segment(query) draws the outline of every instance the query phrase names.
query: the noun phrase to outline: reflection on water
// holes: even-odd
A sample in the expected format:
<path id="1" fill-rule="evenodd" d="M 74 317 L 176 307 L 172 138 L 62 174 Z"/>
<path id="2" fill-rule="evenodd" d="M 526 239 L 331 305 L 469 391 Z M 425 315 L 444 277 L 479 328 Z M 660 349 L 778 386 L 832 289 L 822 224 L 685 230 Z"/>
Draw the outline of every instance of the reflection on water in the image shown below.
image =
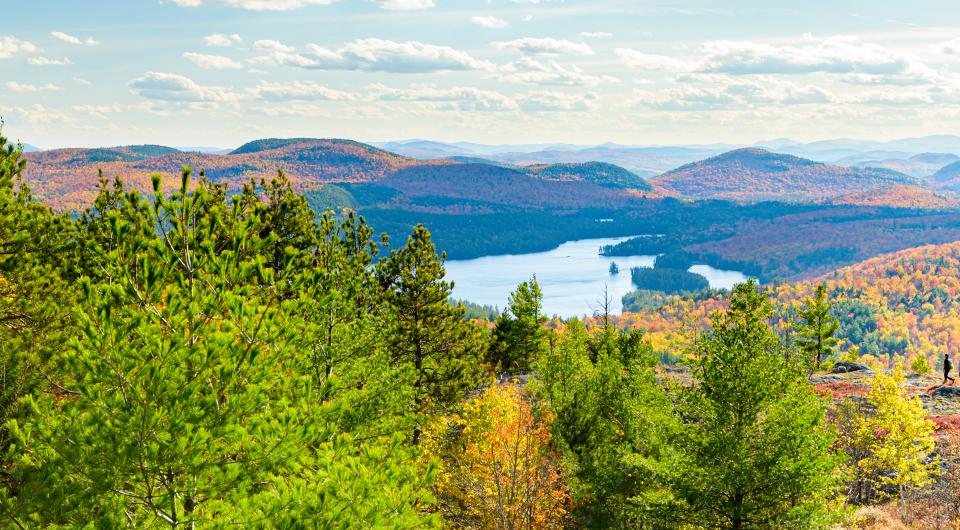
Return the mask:
<path id="1" fill-rule="evenodd" d="M 621 297 L 632 289 L 629 270 L 634 267 L 652 267 L 655 256 L 607 257 L 599 255 L 599 247 L 622 242 L 630 237 L 580 240 L 567 242 L 550 251 L 517 255 L 488 256 L 469 260 L 453 260 L 446 263 L 447 278 L 455 282 L 453 297 L 481 304 L 504 308 L 509 295 L 519 283 L 528 279 L 535 273 L 543 291 L 545 312 L 549 315 L 555 314 L 564 317 L 589 315 L 600 309 L 605 285 L 613 301 L 612 312 L 618 313 L 622 311 Z M 706 277 L 713 288 L 729 288 L 745 279 L 743 274 L 733 271 L 721 271 L 705 265 L 696 265 L 690 270 Z M 620 270 L 618 275 L 610 275 L 610 262 L 616 262 Z"/>

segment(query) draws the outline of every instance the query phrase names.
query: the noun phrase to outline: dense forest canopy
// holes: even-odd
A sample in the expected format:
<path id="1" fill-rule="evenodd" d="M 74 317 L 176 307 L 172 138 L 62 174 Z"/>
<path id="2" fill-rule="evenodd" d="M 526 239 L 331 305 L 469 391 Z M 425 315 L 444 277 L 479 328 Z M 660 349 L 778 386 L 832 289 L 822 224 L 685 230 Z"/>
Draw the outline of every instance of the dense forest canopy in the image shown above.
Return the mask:
<path id="1" fill-rule="evenodd" d="M 90 206 L 76 215 L 59 214 L 36 200 L 22 178 L 26 166 L 21 149 L 0 138 L 0 390 L 1 517 L 5 526 L 23 528 L 129 527 L 406 528 L 831 528 L 852 522 L 856 507 L 894 502 L 913 515 L 933 499 L 956 499 L 944 478 L 956 468 L 919 399 L 907 392 L 900 363 L 885 373 L 877 363 L 866 401 L 837 399 L 810 374 L 849 355 L 854 341 L 886 340 L 868 288 L 846 274 L 810 296 L 804 287 L 779 287 L 771 293 L 750 281 L 726 293 L 699 292 L 686 299 L 659 293 L 644 300 L 642 311 L 674 312 L 685 305 L 704 321 L 665 343 L 662 331 L 606 312 L 588 321 L 548 321 L 536 276 L 520 284 L 501 311 L 451 301 L 451 283 L 445 279 L 446 256 L 423 223 L 408 228 L 404 238 L 378 234 L 367 218 L 352 211 L 317 213 L 283 173 L 233 190 L 185 167 L 174 184 L 154 176 L 146 194 L 120 179 L 101 178 Z M 702 208 L 717 220 L 730 214 L 720 202 L 692 205 L 665 201 L 645 214 L 659 224 L 641 244 L 689 244 L 656 213 Z M 910 288 L 888 300 L 908 307 L 949 304 L 952 286 L 940 291 Z M 893 279 L 913 270 L 919 282 L 955 265 L 953 258 L 914 262 L 905 254 Z M 696 256 L 672 247 L 652 273 L 677 275 Z M 804 307 L 798 313 L 781 302 L 790 291 Z M 802 343 L 783 333 L 787 323 L 801 330 Z M 759 216 L 778 217 L 768 205 L 750 207 Z M 660 365 L 668 357 L 682 368 Z"/>

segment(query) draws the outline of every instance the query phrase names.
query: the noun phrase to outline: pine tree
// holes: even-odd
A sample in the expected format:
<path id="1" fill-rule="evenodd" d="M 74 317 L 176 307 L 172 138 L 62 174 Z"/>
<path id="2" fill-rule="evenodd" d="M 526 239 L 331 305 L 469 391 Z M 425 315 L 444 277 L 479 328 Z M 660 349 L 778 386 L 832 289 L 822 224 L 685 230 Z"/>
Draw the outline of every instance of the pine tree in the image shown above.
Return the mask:
<path id="1" fill-rule="evenodd" d="M 536 365 L 540 380 L 536 387 L 537 395 L 543 398 L 555 415 L 554 433 L 558 444 L 564 449 L 573 479 L 570 487 L 577 509 L 574 514 L 579 525 L 589 527 L 640 527 L 650 522 L 638 505 L 638 500 L 660 489 L 647 462 L 656 456 L 663 445 L 662 438 L 673 432 L 675 423 L 664 388 L 657 383 L 654 369 L 657 359 L 641 332 L 618 333 L 612 326 L 590 334 L 578 320 L 574 319 L 567 323 L 562 333 Z"/>
<path id="2" fill-rule="evenodd" d="M 830 314 L 832 307 L 826 296 L 826 288 L 825 284 L 819 284 L 816 289 L 814 296 L 805 300 L 803 307 L 799 309 L 798 313 L 801 320 L 795 340 L 797 346 L 810 361 L 811 366 L 819 369 L 822 361 L 832 355 L 839 340 L 834 336 L 839 326 L 839 320 Z"/>
<path id="3" fill-rule="evenodd" d="M 481 361 L 487 339 L 481 328 L 466 321 L 463 317 L 465 311 L 462 305 L 452 305 L 449 301 L 453 285 L 444 279 L 445 254 L 438 256 L 428 230 L 422 225 L 417 225 L 403 248 L 392 252 L 390 256 L 378 263 L 377 274 L 384 291 L 384 300 L 387 306 L 389 331 L 386 341 L 395 365 L 412 367 L 416 376 L 413 385 L 412 412 L 422 416 L 432 411 L 446 407 L 462 398 L 466 390 L 479 384 L 482 378 Z M 417 444 L 422 429 L 418 426 L 413 430 L 412 443 Z"/>
<path id="4" fill-rule="evenodd" d="M 807 381 L 802 364 L 787 350 L 769 324 L 772 308 L 753 281 L 736 286 L 730 296 L 730 310 L 713 318 L 711 330 L 696 341 L 691 364 L 694 385 L 677 395 L 677 414 L 684 424 L 669 440 L 671 448 L 657 464 L 658 474 L 672 495 L 672 502 L 656 502 L 659 517 L 674 517 L 680 523 L 709 528 L 827 528 L 837 521 L 838 459 L 829 452 L 835 437 L 824 421 L 825 405 Z"/>
<path id="5" fill-rule="evenodd" d="M 401 527 L 432 527 L 438 520 L 419 511 L 430 502 L 431 465 L 421 465 L 399 428 L 409 429 L 406 401 L 409 392 L 392 380 L 407 381 L 409 370 L 391 371 L 388 356 L 375 354 L 334 362 L 332 376 L 316 379 L 311 356 L 302 353 L 320 339 L 306 309 L 323 300 L 314 280 L 327 272 L 316 265 L 315 250 L 286 245 L 274 269 L 278 235 L 264 227 L 263 211 L 271 205 L 228 205 L 220 189 L 189 185 L 189 172 L 185 170 L 180 191 L 167 198 L 156 180 L 153 200 L 127 195 L 124 215 L 112 209 L 103 225 L 112 246 L 99 250 L 105 274 L 81 279 L 80 330 L 68 346 L 55 392 L 26 398 L 34 417 L 10 423 L 18 451 L 10 473 L 19 480 L 17 492 L 6 492 L 10 517 L 25 526 L 96 527 L 220 527 L 254 522 L 271 527 L 294 527 L 308 521 L 320 527 L 369 527 L 387 519 Z M 301 237 L 314 238 L 315 226 Z M 139 225 L 156 227 L 153 231 L 137 230 Z M 362 318 L 363 310 L 348 311 Z"/>
<path id="6" fill-rule="evenodd" d="M 535 275 L 528 281 L 522 282 L 509 297 L 507 306 L 495 322 L 491 350 L 492 363 L 500 372 L 523 371 L 529 370 L 532 362 L 536 360 L 545 347 L 548 332 L 542 325 L 548 320 L 542 311 L 542 292 Z"/>

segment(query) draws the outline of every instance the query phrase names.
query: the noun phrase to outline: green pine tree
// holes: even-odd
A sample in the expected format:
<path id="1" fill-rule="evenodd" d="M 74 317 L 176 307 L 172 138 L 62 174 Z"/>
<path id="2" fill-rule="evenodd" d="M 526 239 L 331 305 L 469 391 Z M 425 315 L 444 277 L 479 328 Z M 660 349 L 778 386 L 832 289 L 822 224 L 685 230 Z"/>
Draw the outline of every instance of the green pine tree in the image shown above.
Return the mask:
<path id="1" fill-rule="evenodd" d="M 815 369 L 819 369 L 822 361 L 830 357 L 834 352 L 838 339 L 834 336 L 839 326 L 839 320 L 830 314 L 832 305 L 827 298 L 825 285 L 821 284 L 816 287 L 815 296 L 805 299 L 803 307 L 799 309 L 798 314 L 801 321 L 797 326 L 797 333 L 794 340 L 797 346 Z"/>
<path id="2" fill-rule="evenodd" d="M 428 230 L 422 225 L 417 225 L 403 248 L 392 252 L 390 256 L 378 263 L 377 273 L 384 292 L 389 330 L 386 341 L 396 366 L 411 366 L 414 372 L 412 412 L 421 416 L 436 410 L 441 410 L 461 399 L 467 390 L 478 385 L 482 379 L 482 354 L 486 350 L 487 336 L 481 329 L 463 318 L 465 310 L 461 304 L 452 305 L 449 301 L 453 285 L 444 279 L 445 254 L 438 256 Z M 413 431 L 412 443 L 418 443 L 421 429 L 418 425 Z"/>
<path id="3" fill-rule="evenodd" d="M 546 346 L 548 332 L 543 325 L 548 319 L 543 313 L 542 306 L 543 295 L 535 275 L 530 280 L 520 283 L 517 288 L 509 297 L 507 306 L 495 322 L 491 350 L 491 362 L 500 372 L 527 371 Z"/>
<path id="4" fill-rule="evenodd" d="M 735 286 L 730 298 L 730 310 L 714 317 L 711 330 L 696 340 L 691 363 L 693 386 L 677 394 L 677 414 L 684 424 L 669 440 L 671 448 L 655 466 L 673 501 L 652 503 L 658 516 L 674 520 L 676 524 L 705 528 L 830 528 L 841 515 L 838 495 L 839 479 L 836 471 L 840 461 L 829 452 L 836 436 L 825 422 L 825 402 L 815 394 L 804 373 L 804 366 L 782 343 L 768 323 L 773 310 L 765 297 L 758 292 L 755 281 Z"/>

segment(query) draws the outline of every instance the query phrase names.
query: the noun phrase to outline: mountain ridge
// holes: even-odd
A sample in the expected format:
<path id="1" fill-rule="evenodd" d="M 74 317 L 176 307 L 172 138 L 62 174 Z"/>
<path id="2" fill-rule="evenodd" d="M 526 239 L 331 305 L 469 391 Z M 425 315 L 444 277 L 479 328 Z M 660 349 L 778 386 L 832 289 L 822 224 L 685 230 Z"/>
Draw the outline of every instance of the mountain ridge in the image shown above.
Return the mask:
<path id="1" fill-rule="evenodd" d="M 895 184 L 917 184 L 916 179 L 891 170 L 870 168 L 851 168 L 826 164 L 788 154 L 774 153 L 765 149 L 749 147 L 734 150 L 682 166 L 651 179 L 651 184 L 687 198 L 700 199 L 722 199 L 748 201 L 781 200 L 805 201 L 820 200 Z"/>

